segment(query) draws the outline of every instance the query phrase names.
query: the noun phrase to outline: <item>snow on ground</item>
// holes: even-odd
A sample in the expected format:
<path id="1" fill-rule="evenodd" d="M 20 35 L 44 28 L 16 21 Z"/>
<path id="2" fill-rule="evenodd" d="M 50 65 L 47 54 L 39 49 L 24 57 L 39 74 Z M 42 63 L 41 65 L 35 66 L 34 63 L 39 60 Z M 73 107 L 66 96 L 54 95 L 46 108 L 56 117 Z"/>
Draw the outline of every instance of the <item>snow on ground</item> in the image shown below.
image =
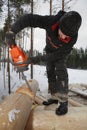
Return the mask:
<path id="1" fill-rule="evenodd" d="M 87 70 L 83 70 L 73 69 L 68 69 L 69 78 L 69 82 L 70 84 L 73 83 L 77 83 L 82 84 L 80 83 L 87 84 Z"/>
<path id="2" fill-rule="evenodd" d="M 35 79 L 39 82 L 39 86 L 41 91 L 47 93 L 47 85 L 48 87 L 46 72 L 46 67 L 44 66 L 34 65 L 33 68 L 33 73 L 34 79 Z M 87 70 L 82 70 L 72 69 L 68 69 L 69 79 L 69 84 L 87 84 Z M 11 91 L 14 92 L 15 92 L 16 89 L 24 83 L 26 82 L 22 79 L 22 76 L 19 80 L 19 74 L 12 70 L 14 69 L 11 67 Z M 4 96 L 2 95 L 7 95 L 8 93 L 8 80 L 7 71 L 6 74 L 5 80 L 5 85 L 4 87 L 3 72 L 1 69 L 0 74 L 0 99 Z M 23 73 L 26 75 L 26 76 L 29 81 L 30 77 L 30 67 L 29 65 L 29 70 Z"/>

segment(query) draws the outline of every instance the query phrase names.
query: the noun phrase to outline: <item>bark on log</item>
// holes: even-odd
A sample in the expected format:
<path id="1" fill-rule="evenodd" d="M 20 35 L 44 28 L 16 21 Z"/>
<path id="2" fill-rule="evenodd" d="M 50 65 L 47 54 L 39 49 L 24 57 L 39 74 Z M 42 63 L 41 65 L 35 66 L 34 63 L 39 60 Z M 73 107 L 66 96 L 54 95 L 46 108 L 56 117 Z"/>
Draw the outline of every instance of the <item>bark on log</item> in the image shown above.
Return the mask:
<path id="1" fill-rule="evenodd" d="M 30 115 L 28 122 L 26 126 L 25 130 L 78 130 L 76 129 L 81 130 L 87 130 L 87 107 L 69 107 L 69 110 L 67 114 L 63 116 L 58 116 L 54 113 L 56 112 L 52 110 L 44 110 L 44 108 L 42 105 L 41 107 L 39 106 L 31 112 Z"/>
<path id="2" fill-rule="evenodd" d="M 30 113 L 33 101 L 32 100 L 28 93 L 28 91 L 26 94 L 26 89 L 23 89 L 25 88 L 23 87 L 27 88 L 26 85 L 23 85 L 22 88 L 23 88 L 21 92 L 23 92 L 23 93 L 16 92 L 15 94 L 12 94 L 5 99 L 0 105 L 0 130 L 24 130 L 27 120 L 29 116 L 29 112 Z M 34 94 L 36 92 L 38 85 L 37 81 L 33 80 L 29 82 L 31 87 L 34 90 Z M 23 91 L 25 90 L 25 93 Z"/>

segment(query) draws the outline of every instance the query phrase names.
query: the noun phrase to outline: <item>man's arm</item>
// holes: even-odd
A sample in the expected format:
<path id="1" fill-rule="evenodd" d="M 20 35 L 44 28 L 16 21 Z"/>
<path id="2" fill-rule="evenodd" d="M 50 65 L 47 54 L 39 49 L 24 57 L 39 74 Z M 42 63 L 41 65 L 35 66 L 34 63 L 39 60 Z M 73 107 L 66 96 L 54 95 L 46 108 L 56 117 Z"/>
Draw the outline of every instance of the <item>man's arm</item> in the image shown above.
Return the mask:
<path id="1" fill-rule="evenodd" d="M 46 16 L 36 15 L 30 14 L 26 14 L 22 16 L 12 25 L 11 30 L 12 31 L 16 34 L 23 29 L 27 27 L 35 27 L 33 28 L 37 27 L 45 29 L 49 26 L 49 22 L 50 16 Z"/>
<path id="2" fill-rule="evenodd" d="M 38 63 L 42 61 L 43 62 L 56 62 L 57 60 L 64 59 L 68 54 L 69 52 L 70 54 L 70 50 L 66 52 L 62 49 L 59 50 L 55 52 L 44 55 L 40 56 L 30 57 L 29 61 L 30 59 L 29 63 L 37 64 Z"/>
<path id="3" fill-rule="evenodd" d="M 50 27 L 55 19 L 56 20 L 58 21 L 61 17 L 62 16 L 63 16 L 65 12 L 63 11 L 59 11 L 57 15 L 53 16 L 55 15 L 47 16 L 48 15 L 44 16 L 33 14 L 26 14 L 22 16 L 12 25 L 11 30 L 12 31 L 16 34 L 23 29 L 27 27 L 37 27 L 45 29 Z"/>
<path id="4" fill-rule="evenodd" d="M 58 49 L 58 50 L 52 53 L 47 54 L 45 55 L 33 57 L 30 58 L 30 63 L 34 63 L 35 64 L 40 62 L 41 61 L 46 62 L 50 61 L 48 62 L 54 62 L 58 60 L 63 59 L 69 54 L 70 54 L 71 50 L 73 49 L 73 45 L 76 43 L 77 39 L 78 34 L 77 36 L 76 34 L 76 36 L 74 36 L 73 40 L 67 45 L 68 44 L 64 44 L 66 45 L 59 48 Z"/>

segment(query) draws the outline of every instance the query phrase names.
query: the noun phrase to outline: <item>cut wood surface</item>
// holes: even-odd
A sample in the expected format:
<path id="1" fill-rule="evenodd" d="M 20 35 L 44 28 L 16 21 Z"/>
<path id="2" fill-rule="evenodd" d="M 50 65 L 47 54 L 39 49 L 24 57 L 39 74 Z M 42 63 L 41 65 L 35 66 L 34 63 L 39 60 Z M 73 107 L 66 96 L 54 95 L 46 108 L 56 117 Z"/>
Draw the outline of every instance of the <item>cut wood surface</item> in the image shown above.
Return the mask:
<path id="1" fill-rule="evenodd" d="M 78 130 L 76 129 L 81 130 L 87 130 L 87 107 L 69 107 L 69 110 L 67 114 L 62 116 L 58 116 L 54 113 L 56 112 L 52 110 L 45 110 L 43 106 L 39 106 L 35 108 L 30 114 L 30 116 L 26 126 L 25 130 Z"/>
<path id="2" fill-rule="evenodd" d="M 8 96 L 0 105 L 0 130 L 24 130 L 24 129 L 26 125 L 27 120 L 29 116 L 30 110 L 31 112 L 32 103 L 33 103 L 32 99 L 28 93 L 29 91 L 26 93 L 27 92 L 23 90 L 27 90 L 23 88 L 25 87 L 26 89 L 26 85 L 24 85 L 26 84 L 22 85 L 22 89 L 23 87 L 22 91 L 19 91 L 15 93 Z M 33 80 L 29 81 L 31 87 L 34 93 L 35 94 L 38 87 L 38 84 L 36 80 Z"/>

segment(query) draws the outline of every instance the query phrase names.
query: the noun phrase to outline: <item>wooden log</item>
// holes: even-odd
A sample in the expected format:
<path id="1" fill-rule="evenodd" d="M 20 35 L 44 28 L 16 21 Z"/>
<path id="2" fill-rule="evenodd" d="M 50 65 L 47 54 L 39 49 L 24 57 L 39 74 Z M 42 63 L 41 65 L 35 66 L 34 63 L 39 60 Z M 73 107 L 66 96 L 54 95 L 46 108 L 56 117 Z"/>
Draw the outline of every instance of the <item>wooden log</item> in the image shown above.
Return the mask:
<path id="1" fill-rule="evenodd" d="M 26 125 L 27 120 L 29 116 L 29 114 L 31 110 L 32 104 L 33 102 L 31 96 L 30 97 L 31 93 L 29 96 L 29 90 L 27 93 L 26 89 L 27 91 L 27 87 L 28 86 L 24 85 L 20 88 L 23 88 L 21 91 L 17 91 L 16 93 L 12 94 L 5 99 L 0 105 L 0 130 L 24 130 L 24 129 Z M 34 93 L 35 95 L 38 85 L 37 81 L 33 80 L 30 81 L 30 85 L 32 89 L 33 91 L 34 89 Z M 25 87 L 25 90 L 24 88 Z"/>
<path id="2" fill-rule="evenodd" d="M 42 105 L 43 101 L 39 96 L 35 96 L 35 101 L 38 105 Z"/>
<path id="3" fill-rule="evenodd" d="M 85 87 L 87 90 L 87 84 L 81 84 L 80 83 L 81 87 Z"/>
<path id="4" fill-rule="evenodd" d="M 68 98 L 69 103 L 73 105 L 74 106 L 79 107 L 83 107 L 84 105 L 80 103 L 77 103 L 79 102 L 72 100 L 74 99 Z"/>
<path id="5" fill-rule="evenodd" d="M 47 101 L 46 98 L 41 95 L 36 95 L 35 97 L 35 101 L 38 105 L 42 105 L 43 103 L 43 101 Z"/>
<path id="6" fill-rule="evenodd" d="M 78 89 L 78 90 L 74 88 L 70 90 L 70 91 L 80 95 L 86 98 L 87 98 L 87 92 L 84 92 Z"/>
<path id="7" fill-rule="evenodd" d="M 73 106 L 77 107 L 81 107 L 86 106 L 82 104 L 76 101 L 75 101 L 69 97 L 68 98 L 68 102 Z M 41 95 L 39 95 L 35 97 L 35 101 L 40 105 L 42 105 L 43 101 L 47 101 L 46 98 Z"/>
<path id="8" fill-rule="evenodd" d="M 39 106 L 35 108 L 30 114 L 30 116 L 26 126 L 25 130 L 78 130 L 76 129 L 81 130 L 87 130 L 87 107 L 69 107 L 69 110 L 67 114 L 63 116 L 59 116 L 55 114 L 55 111 L 51 110 L 44 110 L 44 107 L 43 106 Z"/>
<path id="9" fill-rule="evenodd" d="M 85 90 L 86 90 L 86 86 L 85 84 L 83 87 L 81 86 L 83 85 L 78 85 L 80 84 L 76 85 L 73 85 L 77 87 L 73 87 L 72 85 L 68 86 L 70 87 L 70 90 L 68 91 L 74 92 L 72 93 L 78 94 L 86 98 L 87 98 L 87 91 L 82 91 L 84 90 L 83 89 L 84 86 Z"/>

